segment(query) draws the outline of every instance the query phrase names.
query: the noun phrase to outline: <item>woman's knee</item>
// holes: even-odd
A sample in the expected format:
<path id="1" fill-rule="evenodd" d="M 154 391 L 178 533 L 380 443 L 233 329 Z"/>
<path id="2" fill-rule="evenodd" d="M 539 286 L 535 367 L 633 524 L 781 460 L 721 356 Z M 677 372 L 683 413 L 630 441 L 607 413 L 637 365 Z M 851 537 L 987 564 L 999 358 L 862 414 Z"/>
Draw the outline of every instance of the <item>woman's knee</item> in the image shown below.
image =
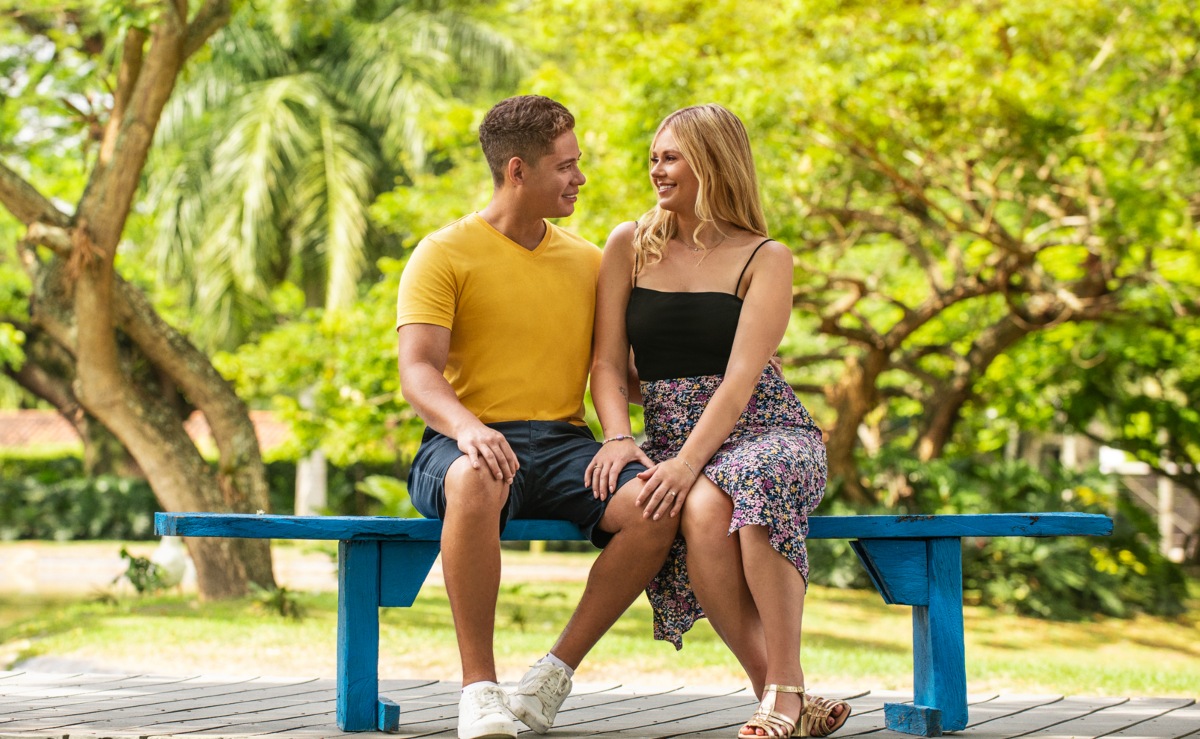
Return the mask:
<path id="1" fill-rule="evenodd" d="M 714 484 L 705 479 L 692 488 L 685 501 L 682 513 L 681 531 L 685 539 L 690 540 L 710 539 L 716 537 L 726 538 L 733 512 L 733 506 L 730 497 Z"/>

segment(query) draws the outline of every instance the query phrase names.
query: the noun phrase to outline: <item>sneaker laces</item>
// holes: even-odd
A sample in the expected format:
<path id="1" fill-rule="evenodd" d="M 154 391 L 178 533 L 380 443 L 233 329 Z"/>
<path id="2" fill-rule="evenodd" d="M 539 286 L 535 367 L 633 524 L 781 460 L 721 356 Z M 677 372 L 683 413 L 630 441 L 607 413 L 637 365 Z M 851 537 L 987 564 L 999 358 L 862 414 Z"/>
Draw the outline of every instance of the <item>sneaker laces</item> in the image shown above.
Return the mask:
<path id="1" fill-rule="evenodd" d="M 537 697 L 545 703 L 552 703 L 557 702 L 560 693 L 569 681 L 564 669 L 553 664 L 541 663 L 533 666 L 537 673 L 531 676 L 530 682 L 535 682 L 537 686 L 535 693 Z"/>
<path id="2" fill-rule="evenodd" d="M 476 702 L 478 707 L 488 712 L 498 711 L 508 715 L 508 708 L 501 691 L 497 689 L 484 689 L 478 691 L 475 696 Z"/>

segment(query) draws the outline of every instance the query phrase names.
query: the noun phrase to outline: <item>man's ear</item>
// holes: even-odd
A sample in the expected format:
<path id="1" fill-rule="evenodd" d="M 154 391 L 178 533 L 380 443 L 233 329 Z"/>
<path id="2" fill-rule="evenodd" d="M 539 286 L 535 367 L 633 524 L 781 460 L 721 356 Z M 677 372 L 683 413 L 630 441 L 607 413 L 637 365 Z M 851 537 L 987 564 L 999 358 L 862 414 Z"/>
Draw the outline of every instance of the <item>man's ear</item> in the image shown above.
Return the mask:
<path id="1" fill-rule="evenodd" d="M 506 181 L 511 185 L 517 186 L 523 183 L 526 172 L 526 166 L 523 160 L 519 157 L 513 157 L 508 160 L 505 173 Z"/>

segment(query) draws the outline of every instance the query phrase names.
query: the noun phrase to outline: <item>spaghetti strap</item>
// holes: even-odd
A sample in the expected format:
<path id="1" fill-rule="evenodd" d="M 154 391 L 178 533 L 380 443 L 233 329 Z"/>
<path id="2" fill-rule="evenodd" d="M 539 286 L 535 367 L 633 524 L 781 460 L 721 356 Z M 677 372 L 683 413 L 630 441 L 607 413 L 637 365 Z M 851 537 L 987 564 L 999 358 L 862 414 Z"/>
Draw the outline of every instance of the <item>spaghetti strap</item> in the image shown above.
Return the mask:
<path id="1" fill-rule="evenodd" d="M 635 260 L 632 278 L 632 287 L 637 287 L 637 278 L 640 271 L 640 257 L 635 248 L 634 252 Z M 635 221 L 635 237 L 636 235 L 636 230 L 640 222 Z"/>
<path id="2" fill-rule="evenodd" d="M 747 268 L 763 245 L 764 245 L 773 239 L 767 238 L 762 241 L 755 249 L 747 260 L 739 276 L 733 295 L 736 297 L 740 290 L 741 282 Z"/>

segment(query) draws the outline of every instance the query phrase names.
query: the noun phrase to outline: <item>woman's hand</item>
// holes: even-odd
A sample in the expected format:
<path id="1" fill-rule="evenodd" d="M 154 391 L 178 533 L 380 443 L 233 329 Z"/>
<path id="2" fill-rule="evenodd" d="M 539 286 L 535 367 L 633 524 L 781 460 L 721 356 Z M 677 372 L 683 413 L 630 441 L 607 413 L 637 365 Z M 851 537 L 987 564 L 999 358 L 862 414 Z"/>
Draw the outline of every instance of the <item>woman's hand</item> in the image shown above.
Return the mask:
<path id="1" fill-rule="evenodd" d="M 618 485 L 620 473 L 629 462 L 640 462 L 648 467 L 653 464 L 631 437 L 605 442 L 585 470 L 584 481 L 585 486 L 591 488 L 596 499 L 603 500 L 615 493 Z"/>
<path id="2" fill-rule="evenodd" d="M 691 465 L 679 456 L 664 461 L 637 475 L 646 482 L 635 503 L 644 508 L 643 518 L 652 516 L 656 521 L 666 512 L 672 517 L 676 516 L 682 508 L 685 498 L 699 476 L 693 472 Z"/>

